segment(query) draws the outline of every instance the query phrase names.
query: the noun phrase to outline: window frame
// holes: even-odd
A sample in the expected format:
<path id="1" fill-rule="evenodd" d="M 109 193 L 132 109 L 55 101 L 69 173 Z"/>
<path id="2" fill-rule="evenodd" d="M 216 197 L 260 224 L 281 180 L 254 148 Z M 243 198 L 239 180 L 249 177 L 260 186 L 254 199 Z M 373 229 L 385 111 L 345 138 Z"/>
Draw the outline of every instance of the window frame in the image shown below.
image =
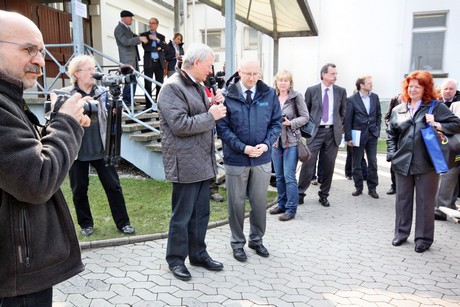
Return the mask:
<path id="1" fill-rule="evenodd" d="M 411 71 L 421 69 L 430 71 L 431 73 L 435 73 L 442 74 L 444 71 L 444 67 L 445 49 L 447 29 L 448 11 L 437 11 L 433 12 L 418 12 L 413 14 L 412 24 L 411 43 L 412 43 L 409 67 Z M 441 50 L 439 54 L 434 54 L 435 57 L 440 56 L 439 64 L 439 68 L 432 64 L 437 64 L 438 61 L 432 62 L 427 62 L 425 66 L 420 67 L 420 63 L 417 63 L 416 58 L 420 58 L 420 52 L 416 51 L 420 49 L 415 50 L 416 41 L 415 36 L 422 34 L 442 34 L 442 39 Z M 426 19 L 437 15 L 443 15 L 444 19 L 444 26 L 438 25 L 431 26 L 427 25 L 416 26 L 416 19 L 425 17 Z M 426 66 L 431 66 L 431 68 Z"/>

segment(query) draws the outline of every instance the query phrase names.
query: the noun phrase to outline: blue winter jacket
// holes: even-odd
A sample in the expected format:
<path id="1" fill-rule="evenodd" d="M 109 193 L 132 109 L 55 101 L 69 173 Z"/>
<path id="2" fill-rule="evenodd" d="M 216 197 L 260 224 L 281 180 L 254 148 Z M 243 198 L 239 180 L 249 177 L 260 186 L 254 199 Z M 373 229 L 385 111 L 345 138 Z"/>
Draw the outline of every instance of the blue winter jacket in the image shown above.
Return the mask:
<path id="1" fill-rule="evenodd" d="M 282 119 L 280 105 L 279 101 L 274 89 L 270 87 L 260 80 L 256 83 L 256 93 L 252 103 L 248 104 L 244 96 L 241 92 L 240 78 L 237 73 L 227 81 L 227 86 L 223 93 L 228 114 L 217 122 L 217 133 L 223 144 L 224 159 L 224 163 L 228 165 L 241 166 L 256 166 L 271 162 L 271 156 L 272 146 L 276 141 L 280 133 L 282 125 Z M 267 145 L 269 150 L 256 158 L 251 158 L 244 153 L 245 145 L 255 146 L 262 143 Z"/>

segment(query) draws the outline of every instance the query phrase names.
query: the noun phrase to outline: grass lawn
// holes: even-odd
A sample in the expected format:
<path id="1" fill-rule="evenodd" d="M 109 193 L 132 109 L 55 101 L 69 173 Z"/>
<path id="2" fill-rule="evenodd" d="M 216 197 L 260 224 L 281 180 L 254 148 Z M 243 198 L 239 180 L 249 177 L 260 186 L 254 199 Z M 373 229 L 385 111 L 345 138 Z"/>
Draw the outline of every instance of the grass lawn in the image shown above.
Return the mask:
<path id="1" fill-rule="evenodd" d="M 377 146 L 377 152 L 380 153 L 387 153 L 387 150 L 386 139 L 379 138 Z M 345 151 L 346 149 L 346 147 L 339 147 L 339 150 Z"/>
<path id="2" fill-rule="evenodd" d="M 135 229 L 137 235 L 146 234 L 164 233 L 168 231 L 171 209 L 171 199 L 172 183 L 150 179 L 128 178 L 120 178 L 131 224 Z M 80 241 L 89 241 L 125 237 L 116 227 L 113 221 L 106 196 L 98 177 L 94 175 L 90 175 L 90 184 L 88 193 L 91 210 L 94 221 L 94 232 L 90 237 L 81 236 L 79 224 L 78 226 L 72 199 L 72 195 L 68 178 L 66 179 L 61 187 L 69 206 L 75 225 L 78 236 Z M 211 201 L 211 211 L 210 222 L 215 221 L 224 220 L 228 219 L 227 205 L 226 201 L 220 203 Z M 267 199 L 270 203 L 276 196 L 276 192 L 267 192 Z M 226 190 L 220 187 L 220 192 L 226 199 Z"/>

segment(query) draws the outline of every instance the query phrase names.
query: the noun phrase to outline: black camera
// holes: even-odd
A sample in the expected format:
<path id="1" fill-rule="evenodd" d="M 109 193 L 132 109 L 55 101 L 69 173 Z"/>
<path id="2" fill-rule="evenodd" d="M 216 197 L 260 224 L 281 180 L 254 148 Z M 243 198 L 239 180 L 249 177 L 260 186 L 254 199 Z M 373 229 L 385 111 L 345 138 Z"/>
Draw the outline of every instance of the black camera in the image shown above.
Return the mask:
<path id="1" fill-rule="evenodd" d="M 96 72 L 92 74 L 93 78 L 97 80 L 101 80 L 102 87 L 103 86 L 114 86 L 124 84 L 128 84 L 135 83 L 137 82 L 135 74 L 117 75 L 105 75 L 102 73 Z"/>
<path id="2" fill-rule="evenodd" d="M 89 117 L 90 117 L 91 121 L 96 120 L 97 120 L 98 107 L 99 103 L 98 101 L 94 100 L 87 100 L 89 101 L 85 101 L 83 107 L 84 111 L 83 113 Z M 71 94 L 69 92 L 58 90 L 54 91 L 53 91 L 57 96 L 57 97 L 55 104 L 55 108 L 57 112 L 60 107 L 66 100 L 70 98 Z M 49 118 L 49 113 L 54 110 L 51 110 L 51 101 L 47 100 L 44 105 L 45 116 Z M 56 109 L 56 105 L 59 105 L 58 109 Z"/>

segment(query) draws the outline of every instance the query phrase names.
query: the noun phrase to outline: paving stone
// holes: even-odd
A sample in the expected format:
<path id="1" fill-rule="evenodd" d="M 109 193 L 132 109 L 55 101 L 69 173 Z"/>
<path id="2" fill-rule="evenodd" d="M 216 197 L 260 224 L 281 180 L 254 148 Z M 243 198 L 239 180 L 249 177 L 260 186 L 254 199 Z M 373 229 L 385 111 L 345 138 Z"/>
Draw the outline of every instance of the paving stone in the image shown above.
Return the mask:
<path id="1" fill-rule="evenodd" d="M 407 243 L 399 247 L 390 246 L 394 230 L 394 196 L 389 196 L 382 192 L 379 201 L 365 196 L 358 199 L 352 196 L 353 183 L 345 179 L 343 172 L 345 153 L 339 152 L 330 197 L 331 207 L 326 209 L 319 205 L 317 197 L 318 187 L 310 187 L 305 198 L 305 205 L 299 206 L 296 219 L 287 223 L 280 223 L 277 216 L 267 215 L 267 227 L 263 242 L 271 254 L 268 258 L 261 258 L 246 246 L 249 261 L 242 263 L 234 260 L 229 242 L 231 234 L 227 223 L 207 231 L 208 252 L 215 259 L 224 263 L 224 271 L 211 272 L 199 267 L 188 266 L 192 274 L 192 280 L 186 282 L 176 279 L 169 270 L 168 265 L 164 259 L 167 239 L 158 239 L 119 246 L 107 246 L 83 250 L 82 258 L 87 270 L 54 287 L 54 306 L 113 306 L 117 307 L 130 306 L 197 306 L 202 307 L 233 306 L 238 307 L 283 306 L 418 306 L 460 306 L 460 237 L 458 233 L 459 226 L 451 222 L 436 222 L 435 241 L 429 251 L 422 254 L 414 253 L 413 232 Z M 378 156 L 380 186 L 389 187 L 389 166 L 383 154 Z M 250 228 L 247 218 L 244 226 L 246 234 Z"/>
<path id="2" fill-rule="evenodd" d="M 144 289 L 135 289 L 133 293 L 133 295 L 137 296 L 143 301 L 154 301 L 157 299 L 158 295 L 158 294 L 148 290 Z"/>

